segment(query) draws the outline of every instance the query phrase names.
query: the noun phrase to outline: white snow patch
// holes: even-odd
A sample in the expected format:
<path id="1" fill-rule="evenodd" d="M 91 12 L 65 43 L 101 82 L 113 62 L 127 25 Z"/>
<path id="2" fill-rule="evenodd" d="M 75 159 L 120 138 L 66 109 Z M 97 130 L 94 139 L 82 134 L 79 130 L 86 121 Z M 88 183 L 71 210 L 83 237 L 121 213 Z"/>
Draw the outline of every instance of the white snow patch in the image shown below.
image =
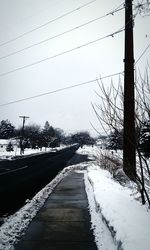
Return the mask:
<path id="1" fill-rule="evenodd" d="M 38 149 L 25 148 L 24 153 L 22 156 L 36 154 L 40 154 L 48 152 L 53 152 L 58 151 L 67 147 L 68 146 L 62 145 L 60 145 L 60 147 L 51 148 L 47 148 L 43 147 L 42 149 L 36 148 Z M 16 156 L 21 156 L 20 153 L 20 148 L 16 146 L 14 147 L 14 151 L 7 152 L 6 150 L 2 151 L 0 151 L 0 159 L 7 159 L 12 160 L 10 159 Z"/>
<path id="2" fill-rule="evenodd" d="M 99 207 L 102 214 L 108 223 L 108 226 L 113 228 L 115 234 L 115 238 L 117 242 L 122 242 L 122 248 L 125 250 L 150 250 L 150 231 L 149 227 L 150 223 L 150 212 L 146 208 L 146 206 L 142 206 L 140 203 L 135 200 L 130 189 L 123 187 L 118 183 L 113 180 L 109 172 L 105 170 L 101 170 L 99 166 L 88 167 L 88 177 L 91 183 L 92 183 L 95 200 Z"/>
<path id="3" fill-rule="evenodd" d="M 84 175 L 85 186 L 87 195 L 88 196 L 89 208 L 90 210 L 92 227 L 95 238 L 96 243 L 98 248 L 98 250 L 117 250 L 117 246 L 114 241 L 110 232 L 107 226 L 103 220 L 102 216 L 96 205 L 94 198 L 92 185 L 90 183 L 88 179 L 87 172 Z"/>

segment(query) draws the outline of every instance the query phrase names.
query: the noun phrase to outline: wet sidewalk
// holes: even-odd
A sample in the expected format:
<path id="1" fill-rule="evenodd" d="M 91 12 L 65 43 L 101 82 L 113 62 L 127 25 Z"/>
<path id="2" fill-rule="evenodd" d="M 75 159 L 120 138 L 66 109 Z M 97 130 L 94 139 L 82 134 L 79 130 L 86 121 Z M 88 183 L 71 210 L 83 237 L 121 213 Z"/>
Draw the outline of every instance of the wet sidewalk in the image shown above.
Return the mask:
<path id="1" fill-rule="evenodd" d="M 15 250 L 89 250 L 97 250 L 91 228 L 89 211 L 88 210 L 88 203 L 84 183 L 84 173 L 76 173 L 74 172 L 62 180 L 51 194 L 42 208 L 34 219 L 29 226 L 25 234 L 21 239 L 19 243 L 15 246 Z"/>

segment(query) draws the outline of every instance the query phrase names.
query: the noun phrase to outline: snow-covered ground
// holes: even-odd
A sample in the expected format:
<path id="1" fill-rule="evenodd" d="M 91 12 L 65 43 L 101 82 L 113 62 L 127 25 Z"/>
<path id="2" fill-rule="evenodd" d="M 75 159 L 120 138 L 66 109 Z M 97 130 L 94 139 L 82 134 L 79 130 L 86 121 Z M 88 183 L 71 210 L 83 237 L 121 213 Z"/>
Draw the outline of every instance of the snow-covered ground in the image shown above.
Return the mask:
<path id="1" fill-rule="evenodd" d="M 112 232 L 116 241 L 121 244 L 122 249 L 127 250 L 150 250 L 150 211 L 148 211 L 146 206 L 142 206 L 139 202 L 135 200 L 132 190 L 129 189 L 122 186 L 118 183 L 113 180 L 109 172 L 105 170 L 100 169 L 99 166 L 94 165 L 88 168 L 87 176 L 91 185 L 93 189 L 93 196 L 94 194 L 97 210 L 101 213 Z"/>
<path id="2" fill-rule="evenodd" d="M 89 208 L 91 215 L 91 221 L 97 245 L 99 250 L 114 250 L 118 249 L 131 250 L 150 250 L 150 231 L 149 227 L 150 223 L 150 210 L 148 210 L 147 205 L 141 205 L 134 194 L 134 184 L 132 188 L 126 186 L 122 186 L 114 180 L 111 174 L 107 171 L 100 168 L 97 156 L 99 152 L 97 147 L 84 147 L 76 152 L 80 154 L 87 154 L 92 161 L 83 162 L 76 165 L 69 166 L 56 176 L 57 177 L 38 193 L 38 194 L 16 213 L 8 218 L 6 218 L 4 223 L 0 228 L 0 249 L 3 250 L 14 249 L 13 245 L 25 230 L 30 222 L 44 203 L 46 199 L 53 190 L 59 181 L 71 172 L 80 169 L 84 169 L 85 177 L 85 184 L 89 202 Z M 108 227 L 110 231 L 108 234 Z"/>
<path id="3" fill-rule="evenodd" d="M 37 154 L 41 153 L 54 151 L 59 150 L 67 146 L 63 145 L 60 145 L 60 147 L 52 148 L 47 148 L 43 147 L 42 149 L 33 149 L 27 148 L 24 150 L 24 154 L 23 155 Z M 4 151 L 0 151 L 0 159 L 10 159 L 16 156 L 20 156 L 20 148 L 15 146 L 14 149 L 14 151 L 7 152 L 6 150 Z"/>

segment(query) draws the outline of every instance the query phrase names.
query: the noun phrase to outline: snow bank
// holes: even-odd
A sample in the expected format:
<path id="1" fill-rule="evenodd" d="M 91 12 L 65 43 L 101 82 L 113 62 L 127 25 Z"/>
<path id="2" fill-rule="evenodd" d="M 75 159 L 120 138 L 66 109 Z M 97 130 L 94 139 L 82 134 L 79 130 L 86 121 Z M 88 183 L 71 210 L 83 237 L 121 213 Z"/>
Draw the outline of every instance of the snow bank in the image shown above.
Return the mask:
<path id="1" fill-rule="evenodd" d="M 53 152 L 59 150 L 60 150 L 66 147 L 66 145 L 60 145 L 60 147 L 51 148 L 47 148 L 43 147 L 42 150 L 38 148 L 38 149 L 25 148 L 23 156 L 24 155 L 38 154 L 48 152 Z M 14 149 L 14 151 L 7 152 L 6 150 L 2 151 L 0 151 L 0 159 L 10 159 L 16 156 L 20 156 L 20 148 L 15 146 Z"/>
<path id="2" fill-rule="evenodd" d="M 0 159 L 10 159 L 16 156 L 20 156 L 20 148 L 16 147 L 15 149 L 14 147 L 14 151 L 7 152 L 7 151 L 0 152 Z M 49 149 L 48 147 L 47 151 L 44 150 L 46 149 L 42 148 L 42 152 L 40 149 L 25 149 L 24 152 L 23 156 L 24 155 L 37 154 L 45 152 L 47 152 L 51 151 L 50 147 Z"/>
<path id="3" fill-rule="evenodd" d="M 134 199 L 132 192 L 130 189 L 123 187 L 118 183 L 113 180 L 109 172 L 105 170 L 100 169 L 100 166 L 94 166 L 88 168 L 88 178 L 93 188 L 93 192 L 97 206 L 97 208 L 102 215 L 106 219 L 108 226 L 115 235 L 116 242 L 122 242 L 122 249 L 127 250 L 150 250 L 150 213 L 147 209 Z"/>
<path id="4" fill-rule="evenodd" d="M 117 250 L 117 245 L 113 239 L 109 230 L 106 224 L 103 220 L 103 218 L 100 212 L 97 208 L 96 201 L 95 203 L 95 198 L 93 194 L 93 189 L 91 184 L 90 183 L 86 172 L 85 171 L 84 178 L 86 190 L 87 195 L 89 204 L 89 208 L 91 216 L 91 220 L 93 232 L 95 237 L 95 241 L 98 248 L 98 250 Z"/>

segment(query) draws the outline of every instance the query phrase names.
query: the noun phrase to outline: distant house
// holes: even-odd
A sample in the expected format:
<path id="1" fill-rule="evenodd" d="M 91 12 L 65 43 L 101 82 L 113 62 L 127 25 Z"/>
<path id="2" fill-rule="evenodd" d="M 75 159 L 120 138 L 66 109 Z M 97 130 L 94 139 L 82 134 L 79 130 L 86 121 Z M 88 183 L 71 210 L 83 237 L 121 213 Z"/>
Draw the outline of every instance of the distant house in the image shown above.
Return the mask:
<path id="1" fill-rule="evenodd" d="M 102 149 L 106 149 L 108 145 L 109 139 L 107 136 L 102 136 L 101 138 L 97 139 L 96 144 L 96 145 Z"/>
<path id="2" fill-rule="evenodd" d="M 5 152 L 7 147 L 10 142 L 14 148 L 17 147 L 18 147 L 19 143 L 17 139 L 11 138 L 13 139 L 0 139 L 0 152 Z"/>

